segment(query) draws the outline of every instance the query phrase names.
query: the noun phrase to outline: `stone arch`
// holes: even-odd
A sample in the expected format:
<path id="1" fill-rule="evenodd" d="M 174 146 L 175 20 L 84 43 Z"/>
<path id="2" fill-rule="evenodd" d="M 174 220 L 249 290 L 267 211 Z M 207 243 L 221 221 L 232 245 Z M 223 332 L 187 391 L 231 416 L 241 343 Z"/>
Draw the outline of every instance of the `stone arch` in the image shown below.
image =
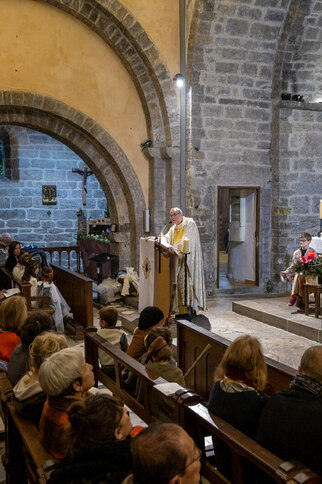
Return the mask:
<path id="1" fill-rule="evenodd" d="M 138 179 L 127 157 L 118 145 L 108 133 L 93 120 L 80 112 L 65 104 L 52 98 L 30 93 L 7 91 L 0 91 L 0 125 L 19 125 L 40 131 L 55 138 L 66 145 L 85 161 L 97 177 L 106 196 L 110 211 L 112 223 L 117 224 L 121 230 L 111 235 L 112 249 L 120 258 L 120 265 L 129 264 L 136 265 L 137 252 L 136 248 L 143 226 L 143 211 L 146 207 L 142 190 Z"/>
<path id="2" fill-rule="evenodd" d="M 145 113 L 149 137 L 153 140 L 155 146 L 179 146 L 179 114 L 177 101 L 172 79 L 167 69 L 161 60 L 159 52 L 145 31 L 128 10 L 117 0 L 104 1 L 100 0 L 67 0 L 40 0 L 43 2 L 63 10 L 86 24 L 89 28 L 95 32 L 113 49 L 127 69 L 137 89 Z"/>

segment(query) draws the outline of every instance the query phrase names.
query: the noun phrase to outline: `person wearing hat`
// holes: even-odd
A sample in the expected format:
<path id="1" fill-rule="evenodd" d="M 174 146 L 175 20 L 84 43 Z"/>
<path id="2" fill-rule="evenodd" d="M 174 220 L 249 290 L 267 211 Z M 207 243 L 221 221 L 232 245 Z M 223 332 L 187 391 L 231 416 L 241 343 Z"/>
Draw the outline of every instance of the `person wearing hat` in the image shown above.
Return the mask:
<path id="1" fill-rule="evenodd" d="M 138 326 L 134 331 L 132 340 L 126 352 L 129 355 L 138 360 L 146 351 L 144 340 L 147 335 L 152 328 L 163 325 L 162 324 L 164 317 L 163 312 L 157 307 L 152 306 L 148 306 L 140 313 Z"/>

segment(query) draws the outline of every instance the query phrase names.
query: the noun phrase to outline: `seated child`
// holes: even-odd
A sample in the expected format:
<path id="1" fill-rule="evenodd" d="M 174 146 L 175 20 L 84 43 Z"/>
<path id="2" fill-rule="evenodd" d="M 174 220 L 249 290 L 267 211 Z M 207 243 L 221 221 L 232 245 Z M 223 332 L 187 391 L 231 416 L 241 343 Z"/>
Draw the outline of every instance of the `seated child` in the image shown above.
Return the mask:
<path id="1" fill-rule="evenodd" d="M 50 305 L 55 311 L 53 315 L 53 319 L 55 324 L 56 330 L 59 334 L 64 332 L 64 318 L 72 318 L 71 309 L 57 287 L 53 282 L 53 269 L 49 266 L 42 266 L 42 277 L 41 279 L 43 283 L 43 294 L 50 297 Z"/>
<path id="2" fill-rule="evenodd" d="M 42 282 L 38 281 L 39 269 L 38 263 L 32 258 L 30 258 L 25 261 L 25 269 L 24 273 L 22 277 L 22 284 L 27 283 L 31 284 L 31 297 L 39 296 L 42 292 Z M 39 306 L 38 301 L 32 301 L 31 304 L 32 308 L 38 308 Z"/>
<path id="3" fill-rule="evenodd" d="M 20 379 L 13 389 L 14 398 L 13 402 L 18 413 L 28 419 L 32 420 L 38 426 L 43 407 L 46 400 L 46 395 L 40 386 L 38 376 L 39 369 L 43 361 L 48 358 L 53 354 L 67 347 L 67 341 L 64 335 L 60 335 L 52 332 L 46 332 L 35 337 L 30 347 L 29 371 Z"/>
<path id="4" fill-rule="evenodd" d="M 151 379 L 155 380 L 160 377 L 169 382 L 174 382 L 184 387 L 185 387 L 185 380 L 181 369 L 171 363 L 172 357 L 172 353 L 171 349 L 165 340 L 160 335 L 148 346 L 147 357 L 145 367 L 148 375 Z M 152 392 L 150 399 L 150 405 L 152 414 L 158 419 L 165 421 L 173 421 L 174 415 L 174 403 L 171 398 L 169 398 L 158 392 Z M 137 400 L 140 400 L 139 395 Z"/>
<path id="5" fill-rule="evenodd" d="M 127 354 L 138 360 L 146 351 L 144 340 L 146 336 L 153 327 L 161 326 L 164 318 L 164 314 L 159 308 L 152 306 L 148 306 L 142 310 L 139 317 L 139 321 L 138 326 L 134 331 L 132 340 L 127 350 Z"/>
<path id="6" fill-rule="evenodd" d="M 38 311 L 40 312 L 31 312 L 21 327 L 18 331 L 18 335 L 22 342 L 16 346 L 11 356 L 8 366 L 8 378 L 14 387 L 29 369 L 29 349 L 36 336 L 46 331 L 49 331 L 53 329 L 53 322 L 51 317 L 45 312 Z"/>
<path id="7" fill-rule="evenodd" d="M 21 253 L 18 259 L 18 262 L 15 267 L 14 267 L 12 272 L 14 277 L 20 282 L 21 282 L 25 271 L 25 263 L 30 257 L 31 256 L 27 253 L 29 252 L 25 252 Z"/>
<path id="8" fill-rule="evenodd" d="M 298 273 L 294 273 L 292 270 L 292 266 L 294 264 L 301 258 L 308 255 L 310 253 L 311 258 L 317 258 L 317 255 L 314 249 L 310 247 L 310 243 L 312 239 L 311 233 L 306 232 L 300 233 L 300 248 L 294 251 L 292 259 L 292 265 L 285 270 L 281 272 L 281 280 L 284 282 L 288 282 L 292 281 L 292 286 L 291 297 L 288 306 L 292 307 L 296 304 L 301 310 L 304 309 L 303 294 L 303 283 L 304 283 L 302 274 Z"/>
<path id="9" fill-rule="evenodd" d="M 125 352 L 127 350 L 128 346 L 126 335 L 121 329 L 116 327 L 118 315 L 117 309 L 112 306 L 106 306 L 99 311 L 100 323 L 101 329 L 96 333 L 99 335 L 110 343 L 119 347 Z M 115 377 L 115 371 L 113 362 L 113 358 L 103 351 L 99 349 L 99 355 L 101 366 L 102 371 L 111 377 Z"/>

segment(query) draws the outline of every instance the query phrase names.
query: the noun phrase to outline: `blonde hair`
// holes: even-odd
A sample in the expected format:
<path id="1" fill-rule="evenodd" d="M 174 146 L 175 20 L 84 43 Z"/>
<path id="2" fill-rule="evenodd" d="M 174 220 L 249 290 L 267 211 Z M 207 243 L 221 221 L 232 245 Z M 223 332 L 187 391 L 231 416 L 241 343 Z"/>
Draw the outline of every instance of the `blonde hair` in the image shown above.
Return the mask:
<path id="1" fill-rule="evenodd" d="M 254 385 L 256 389 L 261 390 L 265 388 L 267 380 L 267 369 L 260 343 L 257 339 L 248 335 L 244 335 L 235 339 L 226 350 L 220 363 L 215 371 L 214 378 L 214 383 L 224 378 L 227 372 L 232 369 L 244 372 Z"/>
<path id="2" fill-rule="evenodd" d="M 67 341 L 64 335 L 51 332 L 46 332 L 42 334 L 37 336 L 29 347 L 29 366 L 32 373 L 37 374 L 41 365 L 45 359 L 50 357 L 53 354 L 63 349 L 68 347 Z"/>
<path id="3" fill-rule="evenodd" d="M 24 297 L 18 296 L 12 296 L 1 304 L 0 311 L 0 327 L 4 330 L 9 331 L 13 329 L 15 330 L 21 327 L 27 317 L 27 310 L 26 301 Z"/>

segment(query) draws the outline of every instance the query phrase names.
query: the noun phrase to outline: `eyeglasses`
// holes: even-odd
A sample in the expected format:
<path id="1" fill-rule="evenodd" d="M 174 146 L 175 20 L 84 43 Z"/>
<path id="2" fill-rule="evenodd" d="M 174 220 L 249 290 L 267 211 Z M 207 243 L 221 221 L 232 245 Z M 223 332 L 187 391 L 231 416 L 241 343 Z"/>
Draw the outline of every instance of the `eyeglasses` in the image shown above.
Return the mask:
<path id="1" fill-rule="evenodd" d="M 195 445 L 195 450 L 198 455 L 188 464 L 177 474 L 182 475 L 183 475 L 188 467 L 189 467 L 195 462 L 199 460 L 200 461 L 202 457 L 202 451 L 196 446 Z"/>
<path id="2" fill-rule="evenodd" d="M 300 238 L 300 240 L 299 238 L 300 242 L 306 242 L 309 240 L 305 239 Z"/>

